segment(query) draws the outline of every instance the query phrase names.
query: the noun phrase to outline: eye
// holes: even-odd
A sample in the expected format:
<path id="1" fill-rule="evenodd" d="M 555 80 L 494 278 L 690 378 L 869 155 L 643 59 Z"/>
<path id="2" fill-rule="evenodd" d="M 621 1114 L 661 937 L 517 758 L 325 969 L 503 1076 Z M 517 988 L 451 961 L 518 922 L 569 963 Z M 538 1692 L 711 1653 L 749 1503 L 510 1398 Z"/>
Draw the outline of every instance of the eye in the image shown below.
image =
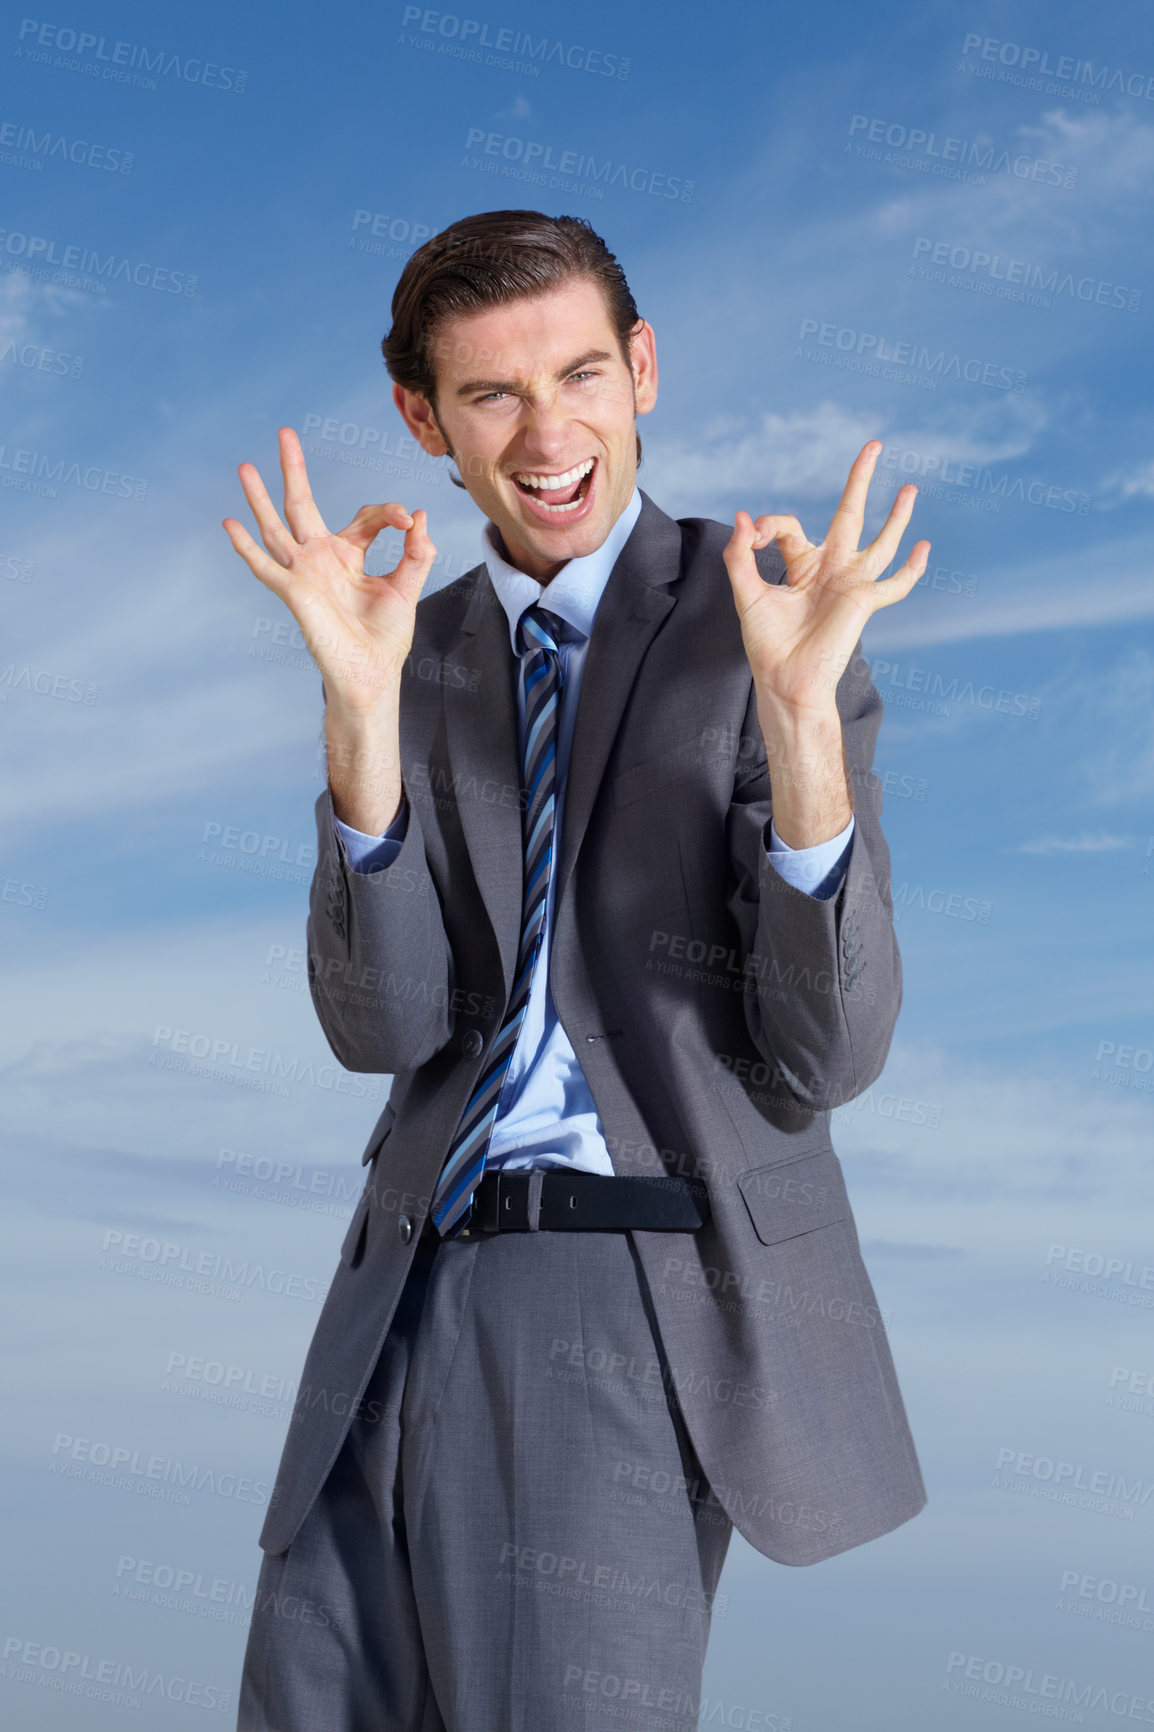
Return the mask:
<path id="1" fill-rule="evenodd" d="M 594 369 L 587 369 L 570 376 L 571 382 L 579 380 L 593 379 L 599 376 L 598 370 Z"/>
<path id="2" fill-rule="evenodd" d="M 490 401 L 494 401 L 507 395 L 505 392 L 491 392 L 478 397 L 475 401 L 481 403 Z"/>

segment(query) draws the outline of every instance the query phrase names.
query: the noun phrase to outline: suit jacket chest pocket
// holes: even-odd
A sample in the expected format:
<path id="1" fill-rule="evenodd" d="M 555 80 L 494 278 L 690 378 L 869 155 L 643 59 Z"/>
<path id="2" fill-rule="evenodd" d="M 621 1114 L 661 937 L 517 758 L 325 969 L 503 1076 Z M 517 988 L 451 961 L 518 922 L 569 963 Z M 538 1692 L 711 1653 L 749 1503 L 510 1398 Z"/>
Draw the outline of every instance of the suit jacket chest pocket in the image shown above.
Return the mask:
<path id="1" fill-rule="evenodd" d="M 631 805 L 649 793 L 660 789 L 700 768 L 705 760 L 700 733 L 675 742 L 644 762 L 615 776 L 612 783 L 614 805 L 618 809 Z"/>

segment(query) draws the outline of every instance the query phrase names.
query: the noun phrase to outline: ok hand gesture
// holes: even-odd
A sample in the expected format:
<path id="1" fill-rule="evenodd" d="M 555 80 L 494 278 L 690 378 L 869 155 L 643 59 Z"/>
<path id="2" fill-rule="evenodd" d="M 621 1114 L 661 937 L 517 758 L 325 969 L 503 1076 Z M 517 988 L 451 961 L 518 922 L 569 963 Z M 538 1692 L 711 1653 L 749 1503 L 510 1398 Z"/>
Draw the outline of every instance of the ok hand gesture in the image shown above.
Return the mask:
<path id="1" fill-rule="evenodd" d="M 267 552 L 263 552 L 236 518 L 222 520 L 233 547 L 254 574 L 289 607 L 323 676 L 329 709 L 363 717 L 384 699 L 395 698 L 403 663 L 411 648 L 418 599 L 437 551 L 428 534 L 424 509 L 411 514 L 396 502 L 362 506 L 350 524 L 338 534 L 329 532 L 312 497 L 299 438 L 291 428 L 279 429 L 280 460 L 284 479 L 286 526 L 274 508 L 259 473 L 251 463 L 242 463 L 237 471 Z M 364 573 L 364 556 L 377 535 L 389 527 L 404 531 L 403 557 L 393 571 L 381 577 Z"/>
<path id="2" fill-rule="evenodd" d="M 847 484 L 824 541 L 814 546 L 806 539 L 796 517 L 765 515 L 754 521 L 745 510 L 736 512 L 734 531 L 723 553 L 741 623 L 744 645 L 753 673 L 760 711 L 792 718 L 835 713 L 834 692 L 867 620 L 876 611 L 906 597 L 925 570 L 931 543 L 919 540 L 900 569 L 886 580 L 876 580 L 893 558 L 912 513 L 917 487 L 909 483 L 899 490 L 883 528 L 873 542 L 859 551 L 867 492 L 882 445 L 873 440 L 864 446 L 851 468 Z M 752 552 L 776 540 L 786 565 L 786 583 L 766 584 L 759 575 Z"/>

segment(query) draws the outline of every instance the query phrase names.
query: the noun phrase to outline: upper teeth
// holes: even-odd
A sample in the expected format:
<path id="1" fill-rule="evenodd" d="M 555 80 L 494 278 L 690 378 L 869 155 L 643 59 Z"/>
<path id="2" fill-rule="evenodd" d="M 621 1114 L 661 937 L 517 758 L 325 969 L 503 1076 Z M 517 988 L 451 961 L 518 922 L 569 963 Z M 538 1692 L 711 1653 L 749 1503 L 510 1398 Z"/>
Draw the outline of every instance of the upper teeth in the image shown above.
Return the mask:
<path id="1" fill-rule="evenodd" d="M 591 471 L 595 460 L 591 458 L 571 469 L 559 475 L 542 475 L 520 472 L 515 472 L 515 480 L 540 490 L 559 490 L 571 486 Z"/>

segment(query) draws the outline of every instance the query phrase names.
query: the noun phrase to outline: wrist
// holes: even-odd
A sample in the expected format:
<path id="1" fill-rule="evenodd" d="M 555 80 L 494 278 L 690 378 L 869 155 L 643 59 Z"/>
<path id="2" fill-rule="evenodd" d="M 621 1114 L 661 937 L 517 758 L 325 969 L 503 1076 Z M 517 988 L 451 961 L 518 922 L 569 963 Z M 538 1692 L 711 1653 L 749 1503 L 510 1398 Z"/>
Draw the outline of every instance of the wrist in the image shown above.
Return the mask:
<path id="1" fill-rule="evenodd" d="M 836 747 L 837 755 L 841 754 L 842 732 L 841 718 L 834 701 L 814 707 L 803 707 L 783 702 L 770 691 L 757 687 L 755 691 L 758 720 L 771 762 L 774 756 L 799 755 L 808 757 Z"/>
<path id="2" fill-rule="evenodd" d="M 399 669 L 395 674 L 366 669 L 342 672 L 342 684 L 336 687 L 325 680 L 325 721 L 349 732 L 369 731 L 378 720 L 398 713 L 401 685 Z"/>
<path id="3" fill-rule="evenodd" d="M 399 766 L 377 764 L 358 768 L 330 766 L 329 787 L 334 816 L 362 835 L 379 837 L 395 822 L 404 806 L 405 792 Z"/>
<path id="4" fill-rule="evenodd" d="M 367 684 L 351 694 L 345 690 L 333 691 L 326 684 L 324 719 L 326 736 L 330 742 L 339 741 L 357 749 L 372 745 L 398 726 L 400 708 L 400 681 L 375 690 Z"/>

